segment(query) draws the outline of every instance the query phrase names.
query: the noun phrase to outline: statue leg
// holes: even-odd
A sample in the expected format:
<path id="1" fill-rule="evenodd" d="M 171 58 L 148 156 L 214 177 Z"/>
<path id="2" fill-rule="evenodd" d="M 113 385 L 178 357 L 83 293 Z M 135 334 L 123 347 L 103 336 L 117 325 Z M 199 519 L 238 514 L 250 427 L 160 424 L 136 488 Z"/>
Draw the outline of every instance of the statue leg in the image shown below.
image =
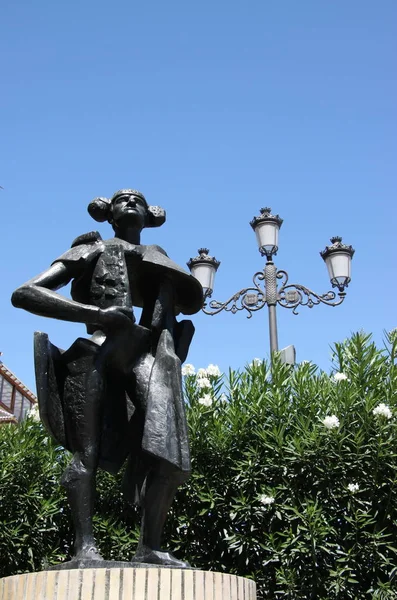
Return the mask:
<path id="1" fill-rule="evenodd" d="M 93 515 L 96 475 L 99 457 L 100 431 L 103 390 L 103 377 L 96 368 L 91 368 L 85 375 L 85 384 L 83 390 L 76 389 L 75 394 L 79 396 L 75 402 L 72 418 L 68 419 L 67 426 L 73 457 L 62 477 L 61 484 L 65 487 L 71 508 L 75 531 L 74 555 L 76 559 L 97 560 L 102 559 L 97 549 L 93 531 Z"/>
<path id="2" fill-rule="evenodd" d="M 147 474 L 140 493 L 140 502 L 142 514 L 140 538 L 136 554 L 133 558 L 133 562 L 167 565 L 182 568 L 189 568 L 189 564 L 176 559 L 171 553 L 161 551 L 161 537 L 167 514 L 170 508 L 177 489 L 181 482 L 181 473 L 163 460 L 156 460 L 154 465 Z"/>
<path id="3" fill-rule="evenodd" d="M 125 484 L 128 491 L 127 495 L 132 499 L 134 487 L 138 486 L 138 498 L 142 515 L 140 537 L 136 553 L 132 560 L 133 563 L 144 563 L 173 566 L 181 568 L 189 568 L 188 564 L 161 550 L 161 538 L 167 515 L 178 487 L 187 479 L 189 472 L 179 469 L 170 462 L 162 458 L 160 453 L 142 450 L 145 429 L 149 413 L 151 418 L 152 449 L 157 450 L 155 442 L 158 441 L 162 448 L 164 439 L 175 434 L 174 429 L 167 428 L 167 421 L 165 416 L 173 412 L 167 410 L 167 402 L 174 404 L 173 398 L 175 389 L 170 382 L 170 373 L 176 373 L 176 377 L 179 382 L 178 368 L 180 369 L 179 359 L 166 362 L 158 355 L 155 360 L 149 353 L 134 367 L 135 380 L 131 381 L 131 392 L 127 391 L 137 407 L 135 418 L 140 417 L 140 428 L 136 427 L 135 436 L 136 444 L 131 449 L 130 459 L 125 475 Z M 163 416 L 164 425 L 160 440 L 157 439 L 159 415 Z M 154 377 L 153 370 L 157 362 L 159 372 Z M 151 398 L 151 408 L 147 408 L 148 394 Z M 149 394 L 151 381 L 155 389 Z"/>

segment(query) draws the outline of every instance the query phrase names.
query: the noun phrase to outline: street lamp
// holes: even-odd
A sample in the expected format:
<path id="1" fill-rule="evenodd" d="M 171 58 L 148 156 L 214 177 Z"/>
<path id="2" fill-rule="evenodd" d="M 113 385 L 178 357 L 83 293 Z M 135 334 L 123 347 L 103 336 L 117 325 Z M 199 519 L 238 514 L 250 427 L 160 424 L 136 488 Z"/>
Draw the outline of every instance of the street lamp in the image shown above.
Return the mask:
<path id="1" fill-rule="evenodd" d="M 337 236 L 330 239 L 332 245 L 327 247 L 320 253 L 327 266 L 331 283 L 333 287 L 338 287 L 339 291 L 343 292 L 351 280 L 351 260 L 355 251 L 352 247 L 342 244 L 342 238 Z"/>
<path id="2" fill-rule="evenodd" d="M 242 310 L 248 311 L 248 318 L 252 318 L 252 313 L 268 306 L 270 343 L 271 353 L 278 351 L 277 317 L 276 312 L 277 304 L 285 308 L 292 309 L 293 314 L 298 314 L 297 309 L 299 305 L 306 306 L 310 308 L 321 303 L 331 306 L 338 306 L 344 301 L 346 294 L 345 290 L 351 279 L 351 261 L 355 251 L 352 247 L 342 243 L 342 238 L 338 237 L 331 238 L 331 245 L 327 247 L 320 253 L 326 264 L 332 287 L 338 288 L 338 300 L 334 291 L 329 291 L 324 294 L 318 294 L 303 285 L 288 283 L 288 273 L 283 270 L 277 270 L 272 258 L 277 254 L 279 231 L 283 222 L 279 215 L 271 215 L 271 208 L 261 208 L 259 216 L 253 218 L 250 223 L 255 233 L 259 250 L 262 256 L 266 256 L 267 261 L 263 270 L 256 273 L 253 277 L 253 286 L 243 289 L 232 295 L 225 303 L 214 300 L 207 302 L 213 294 L 215 274 L 221 262 L 208 255 L 209 249 L 201 248 L 197 257 L 191 258 L 187 264 L 191 272 L 200 282 L 204 290 L 204 302 L 202 310 L 205 314 L 214 315 L 224 310 L 234 314 Z M 279 286 L 277 280 L 281 280 Z"/>
<path id="3" fill-rule="evenodd" d="M 203 288 L 205 300 L 210 297 L 211 297 L 213 290 L 215 274 L 221 262 L 208 255 L 209 250 L 206 248 L 202 248 L 198 250 L 198 255 L 195 259 L 190 259 L 187 264 L 192 274 L 201 284 Z"/>
<path id="4" fill-rule="evenodd" d="M 277 254 L 278 246 L 278 239 L 279 231 L 283 221 L 278 215 L 271 215 L 271 208 L 262 208 L 260 211 L 260 216 L 254 217 L 250 223 L 251 226 L 254 230 L 261 255 L 266 256 L 268 260 L 271 260 L 272 256 Z"/>

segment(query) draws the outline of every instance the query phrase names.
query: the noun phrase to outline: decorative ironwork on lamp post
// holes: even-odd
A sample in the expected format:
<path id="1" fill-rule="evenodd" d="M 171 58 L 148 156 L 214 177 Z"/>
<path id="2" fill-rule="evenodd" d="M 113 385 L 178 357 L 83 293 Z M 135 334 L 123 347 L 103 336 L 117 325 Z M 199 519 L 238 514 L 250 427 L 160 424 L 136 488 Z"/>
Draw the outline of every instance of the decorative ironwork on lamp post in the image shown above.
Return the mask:
<path id="1" fill-rule="evenodd" d="M 210 256 L 208 248 L 201 248 L 197 257 L 191 258 L 187 264 L 191 272 L 202 284 L 204 291 L 204 302 L 202 310 L 205 314 L 214 315 L 224 310 L 234 314 L 241 310 L 248 313 L 247 317 L 251 318 L 253 313 L 268 306 L 270 345 L 271 353 L 278 351 L 277 317 L 276 312 L 277 304 L 285 308 L 291 309 L 293 314 L 298 314 L 298 306 L 306 306 L 310 308 L 316 305 L 323 304 L 330 306 L 338 306 L 343 302 L 346 296 L 345 290 L 351 280 L 351 261 L 355 251 L 350 245 L 343 244 L 341 237 L 331 237 L 331 244 L 320 253 L 327 266 L 332 287 L 338 288 L 338 295 L 333 291 L 329 291 L 323 294 L 318 294 L 301 284 L 289 283 L 288 273 L 284 270 L 278 270 L 273 261 L 278 249 L 278 234 L 283 221 L 278 215 L 271 215 L 271 208 L 261 208 L 259 216 L 253 218 L 250 224 L 254 230 L 261 255 L 266 257 L 267 261 L 263 270 L 255 273 L 253 277 L 253 284 L 249 287 L 241 289 L 224 302 L 210 299 L 213 294 L 215 274 L 220 264 L 218 260 Z"/>

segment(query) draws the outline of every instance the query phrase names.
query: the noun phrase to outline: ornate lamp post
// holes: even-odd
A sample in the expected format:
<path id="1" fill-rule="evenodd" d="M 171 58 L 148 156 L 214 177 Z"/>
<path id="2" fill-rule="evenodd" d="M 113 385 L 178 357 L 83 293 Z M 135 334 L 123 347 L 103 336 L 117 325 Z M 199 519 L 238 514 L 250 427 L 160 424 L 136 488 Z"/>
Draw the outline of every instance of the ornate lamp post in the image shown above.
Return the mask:
<path id="1" fill-rule="evenodd" d="M 277 317 L 276 312 L 277 304 L 285 308 L 292 309 L 293 314 L 298 314 L 297 309 L 299 305 L 306 306 L 310 308 L 321 303 L 331 306 L 338 306 L 344 301 L 346 294 L 345 290 L 351 279 L 351 261 L 355 251 L 352 247 L 342 243 L 342 238 L 338 237 L 331 238 L 331 244 L 320 253 L 327 266 L 332 287 L 338 288 L 338 299 L 335 291 L 329 291 L 323 294 L 318 294 L 303 285 L 289 283 L 288 273 L 283 270 L 278 270 L 273 261 L 278 249 L 278 234 L 283 221 L 278 215 L 271 215 L 271 208 L 261 208 L 259 216 L 253 218 L 250 224 L 255 232 L 259 250 L 262 256 L 266 256 L 267 261 L 263 270 L 254 274 L 252 286 L 240 290 L 224 302 L 210 300 L 214 287 L 215 274 L 221 262 L 208 255 L 209 250 L 205 248 L 200 249 L 197 257 L 191 258 L 187 264 L 191 272 L 200 282 L 204 290 L 204 302 L 202 310 L 205 314 L 214 315 L 224 310 L 234 314 L 239 311 L 244 310 L 248 312 L 248 318 L 252 318 L 252 313 L 268 306 L 270 345 L 271 353 L 278 351 Z"/>

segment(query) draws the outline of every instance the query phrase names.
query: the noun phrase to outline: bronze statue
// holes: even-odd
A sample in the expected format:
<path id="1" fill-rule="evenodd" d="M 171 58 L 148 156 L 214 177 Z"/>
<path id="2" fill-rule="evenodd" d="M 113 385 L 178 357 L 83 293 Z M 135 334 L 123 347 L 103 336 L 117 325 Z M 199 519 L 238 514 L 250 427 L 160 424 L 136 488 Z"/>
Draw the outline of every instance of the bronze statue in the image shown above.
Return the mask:
<path id="1" fill-rule="evenodd" d="M 103 240 L 97 231 L 77 237 L 71 247 L 44 272 L 17 289 L 12 296 L 13 305 L 39 315 L 69 321 L 85 323 L 90 339 L 78 338 L 68 350 L 62 351 L 50 343 L 47 334 L 35 333 L 35 366 L 40 415 L 47 429 L 56 440 L 72 453 L 73 457 L 62 478 L 72 510 L 75 530 L 75 553 L 72 566 L 98 565 L 102 558 L 97 550 L 92 524 L 96 472 L 98 467 L 116 474 L 127 459 L 124 482 L 126 491 L 141 505 L 142 517 L 140 540 L 133 562 L 183 567 L 189 566 L 161 549 L 160 543 L 163 526 L 177 487 L 188 478 L 190 470 L 190 456 L 181 381 L 181 363 L 185 360 L 194 331 L 191 320 L 176 321 L 178 313 L 189 315 L 199 311 L 203 301 L 201 284 L 173 262 L 159 246 L 140 244 L 140 233 L 146 227 L 157 227 L 165 222 L 165 213 L 161 208 L 149 206 L 141 193 L 130 189 L 117 192 L 111 199 L 97 198 L 89 204 L 88 211 L 94 219 L 101 222 L 108 220 L 116 233 L 113 239 Z M 71 282 L 71 299 L 62 296 L 55 291 Z M 136 323 L 133 307 L 142 307 L 140 322 Z"/>

